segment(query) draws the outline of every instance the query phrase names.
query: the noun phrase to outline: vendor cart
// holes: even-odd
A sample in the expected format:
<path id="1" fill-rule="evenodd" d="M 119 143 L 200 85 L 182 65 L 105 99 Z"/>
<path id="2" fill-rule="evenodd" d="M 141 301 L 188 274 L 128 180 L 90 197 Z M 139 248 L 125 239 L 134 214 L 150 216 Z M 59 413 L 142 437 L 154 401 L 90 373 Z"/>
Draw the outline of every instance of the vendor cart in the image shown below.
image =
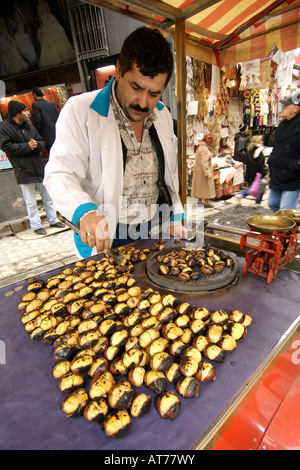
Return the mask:
<path id="1" fill-rule="evenodd" d="M 160 418 L 156 409 L 157 394 L 143 387 L 144 392 L 151 395 L 153 405 L 148 413 L 140 418 L 133 418 L 130 431 L 123 439 L 112 439 L 107 436 L 99 423 L 88 422 L 81 416 L 77 418 L 67 418 L 61 407 L 64 396 L 52 374 L 54 365 L 52 345 L 33 340 L 25 332 L 21 320 L 22 314 L 16 309 L 28 285 L 26 279 L 1 289 L 1 339 L 5 347 L 5 357 L 0 368 L 0 382 L 2 402 L 1 410 L 2 424 L 0 434 L 0 449 L 53 449 L 119 451 L 136 450 L 167 451 L 211 449 L 224 434 L 233 420 L 245 406 L 266 375 L 288 347 L 292 345 L 299 331 L 300 316 L 299 311 L 299 294 L 300 276 L 297 259 L 293 263 L 293 271 L 288 265 L 281 269 L 272 283 L 267 284 L 265 279 L 250 272 L 243 275 L 245 260 L 244 254 L 235 242 L 222 236 L 205 233 L 205 244 L 221 247 L 231 257 L 237 270 L 233 282 L 211 291 L 203 290 L 197 292 L 163 287 L 152 281 L 147 272 L 147 264 L 156 253 L 152 253 L 153 239 L 134 242 L 135 249 L 149 248 L 150 252 L 146 260 L 135 263 L 133 274 L 137 285 L 144 289 L 152 289 L 163 294 L 171 293 L 182 302 L 187 302 L 194 307 L 204 307 L 213 312 L 221 309 L 229 312 L 236 309 L 252 316 L 253 322 L 249 327 L 247 334 L 232 353 L 226 355 L 224 362 L 215 364 L 216 380 L 201 384 L 201 391 L 196 398 L 180 398 L 181 408 L 176 420 Z M 293 361 L 289 364 L 291 376 L 297 377 L 300 363 Z M 38 276 L 44 281 L 57 274 L 58 269 Z M 177 246 L 172 239 L 167 241 L 164 248 L 170 250 Z M 174 390 L 173 384 L 168 384 L 168 390 Z"/>

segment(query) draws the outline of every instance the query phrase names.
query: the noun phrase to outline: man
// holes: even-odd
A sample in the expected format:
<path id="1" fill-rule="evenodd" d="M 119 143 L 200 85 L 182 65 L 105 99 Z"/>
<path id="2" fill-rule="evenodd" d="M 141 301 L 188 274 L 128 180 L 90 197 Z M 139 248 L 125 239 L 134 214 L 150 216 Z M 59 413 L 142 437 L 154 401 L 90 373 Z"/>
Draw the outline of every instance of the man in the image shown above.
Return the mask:
<path id="1" fill-rule="evenodd" d="M 56 105 L 47 101 L 43 98 L 43 92 L 38 88 L 33 88 L 33 95 L 35 102 L 32 104 L 33 118 L 34 125 L 45 142 L 45 146 L 48 153 L 55 139 L 55 126 L 58 116 L 58 110 Z"/>
<path id="2" fill-rule="evenodd" d="M 28 122 L 29 116 L 29 111 L 24 104 L 12 99 L 8 104 L 8 112 L 10 117 L 6 120 L 0 123 L 0 147 L 6 154 L 13 167 L 16 179 L 21 188 L 31 228 L 32 228 L 37 235 L 45 235 L 48 233 L 42 227 L 37 205 L 36 196 L 36 188 L 39 192 L 43 201 L 49 223 L 55 227 L 64 227 L 64 224 L 58 221 L 55 209 L 52 201 L 46 189 L 43 184 L 45 161 L 41 154 L 44 147 L 44 142 L 35 128 Z"/>
<path id="3" fill-rule="evenodd" d="M 234 157 L 233 155 L 234 160 L 239 161 L 245 164 L 246 164 L 247 142 L 248 139 L 246 134 L 247 128 L 246 124 L 241 124 L 239 127 L 239 132 L 235 135 L 234 140 L 235 144 L 234 151 Z"/>
<path id="4" fill-rule="evenodd" d="M 298 90 L 289 97 L 280 101 L 283 105 L 281 116 L 284 118 L 279 125 L 275 133 L 275 144 L 272 152 L 268 160 L 270 179 L 269 205 L 271 209 L 275 211 L 282 210 L 296 209 L 300 190 L 300 91 Z"/>
<path id="5" fill-rule="evenodd" d="M 94 91 L 70 98 L 62 110 L 56 125 L 56 139 L 51 149 L 49 162 L 46 168 L 44 183 L 55 202 L 57 209 L 67 218 L 80 227 L 80 236 L 74 236 L 79 257 L 87 257 L 93 254 L 107 251 L 110 246 L 127 243 L 142 234 L 141 238 L 147 238 L 153 215 L 158 207 L 168 208 L 171 219 L 170 234 L 185 237 L 186 231 L 182 224 L 183 208 L 178 193 L 177 140 L 173 130 L 173 120 L 166 106 L 159 100 L 172 74 L 173 66 L 173 57 L 168 43 L 158 31 L 142 27 L 133 32 L 124 42 L 116 68 L 116 78 L 103 89 Z"/>

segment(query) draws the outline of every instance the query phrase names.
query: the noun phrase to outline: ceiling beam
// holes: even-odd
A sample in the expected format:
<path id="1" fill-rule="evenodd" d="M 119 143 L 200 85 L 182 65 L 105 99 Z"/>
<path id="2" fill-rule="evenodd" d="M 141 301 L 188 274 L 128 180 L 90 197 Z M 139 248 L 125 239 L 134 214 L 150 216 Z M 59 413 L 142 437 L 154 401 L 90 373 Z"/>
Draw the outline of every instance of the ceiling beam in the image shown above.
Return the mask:
<path id="1" fill-rule="evenodd" d="M 130 5 L 135 5 L 142 8 L 144 10 L 149 11 L 161 17 L 170 19 L 175 22 L 178 17 L 180 17 L 180 10 L 166 3 L 159 0 L 129 0 L 123 3 L 125 4 Z"/>
<path id="2" fill-rule="evenodd" d="M 220 41 L 224 41 L 227 39 L 227 35 L 225 35 L 208 30 L 188 21 L 186 21 L 186 29 L 205 37 L 215 39 Z"/>
<path id="3" fill-rule="evenodd" d="M 186 20 L 191 17 L 194 16 L 200 12 L 205 10 L 210 7 L 218 3 L 223 0 L 195 0 L 185 7 L 180 10 L 181 14 L 181 18 Z"/>

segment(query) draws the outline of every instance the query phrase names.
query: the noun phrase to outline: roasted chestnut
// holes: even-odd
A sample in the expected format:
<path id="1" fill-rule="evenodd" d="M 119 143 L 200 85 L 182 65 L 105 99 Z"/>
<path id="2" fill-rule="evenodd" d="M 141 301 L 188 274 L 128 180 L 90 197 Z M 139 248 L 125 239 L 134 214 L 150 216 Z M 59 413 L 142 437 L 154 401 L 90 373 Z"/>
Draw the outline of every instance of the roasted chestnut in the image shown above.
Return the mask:
<path id="1" fill-rule="evenodd" d="M 157 410 L 160 416 L 164 419 L 170 419 L 174 420 L 178 415 L 180 411 L 181 407 L 181 403 L 178 397 L 174 392 L 168 391 L 160 395 L 157 400 Z"/>
<path id="2" fill-rule="evenodd" d="M 145 374 L 145 370 L 144 367 L 140 366 L 139 366 L 132 368 L 128 373 L 128 379 L 133 386 L 139 387 L 143 385 L 144 381 Z"/>
<path id="3" fill-rule="evenodd" d="M 113 375 L 108 371 L 106 371 L 99 374 L 95 375 L 90 385 L 89 391 L 89 395 L 91 399 L 98 399 L 107 396 L 111 387 L 112 387 L 115 382 Z"/>
<path id="4" fill-rule="evenodd" d="M 204 307 L 201 307 L 193 309 L 192 314 L 192 318 L 201 320 L 205 322 L 206 321 L 210 318 L 211 312 L 207 309 Z"/>
<path id="5" fill-rule="evenodd" d="M 146 351 L 150 356 L 152 356 L 157 353 L 167 351 L 169 347 L 169 342 L 166 338 L 160 337 L 155 340 L 149 345 L 147 346 Z"/>
<path id="6" fill-rule="evenodd" d="M 108 414 L 104 419 L 103 423 L 105 432 L 108 437 L 115 438 L 121 438 L 128 434 L 131 426 L 131 419 L 129 413 L 125 410 L 118 410 Z"/>
<path id="7" fill-rule="evenodd" d="M 88 370 L 88 375 L 92 377 L 101 372 L 107 371 L 109 368 L 109 362 L 104 358 L 100 357 L 98 358 L 94 358 Z"/>
<path id="8" fill-rule="evenodd" d="M 193 346 L 186 346 L 184 350 L 182 351 L 181 358 L 186 357 L 188 357 L 194 361 L 198 363 L 200 363 L 200 362 L 202 358 L 201 352 L 195 347 Z"/>
<path id="9" fill-rule="evenodd" d="M 219 346 L 216 344 L 215 344 L 212 343 L 207 345 L 203 352 L 203 355 L 208 359 L 212 361 L 218 362 L 222 362 L 224 361 L 226 356 L 226 352 Z"/>
<path id="10" fill-rule="evenodd" d="M 237 345 L 236 341 L 232 336 L 228 334 L 224 334 L 221 338 L 218 344 L 223 350 L 227 352 L 231 352 L 236 349 Z"/>
<path id="11" fill-rule="evenodd" d="M 162 297 L 161 301 L 164 307 L 171 307 L 175 308 L 178 305 L 179 301 L 176 297 L 171 294 L 167 294 Z"/>
<path id="12" fill-rule="evenodd" d="M 122 354 L 122 359 L 124 366 L 128 369 L 135 368 L 133 367 L 139 366 L 143 356 L 142 351 L 142 350 L 138 348 L 132 348 Z"/>
<path id="13" fill-rule="evenodd" d="M 159 265 L 159 273 L 163 275 L 168 275 L 170 271 L 169 265 L 168 267 L 167 265 L 163 263 Z"/>
<path id="14" fill-rule="evenodd" d="M 82 387 L 84 383 L 83 377 L 75 374 L 70 371 L 59 379 L 59 389 L 63 392 L 68 393 L 72 392 L 76 389 Z"/>
<path id="15" fill-rule="evenodd" d="M 163 372 L 156 371 L 150 370 L 145 373 L 145 375 L 144 382 L 146 387 L 158 394 L 164 392 L 167 386 L 167 381 L 166 377 Z"/>
<path id="16" fill-rule="evenodd" d="M 118 330 L 111 335 L 110 339 L 110 343 L 112 346 L 116 346 L 120 348 L 124 347 L 128 338 L 128 331 L 125 329 L 120 329 L 122 330 Z"/>
<path id="17" fill-rule="evenodd" d="M 108 403 L 111 408 L 122 410 L 120 409 L 126 409 L 129 407 L 134 395 L 131 384 L 128 380 L 122 380 L 115 383 L 110 389 L 108 395 Z"/>
<path id="18" fill-rule="evenodd" d="M 83 354 L 78 357 L 75 357 L 71 363 L 71 370 L 74 374 L 79 375 L 86 375 L 89 370 L 93 362 L 93 357 L 88 354 Z"/>
<path id="19" fill-rule="evenodd" d="M 65 375 L 70 371 L 71 365 L 70 361 L 61 361 L 54 367 L 52 372 L 55 379 L 59 379 Z"/>
<path id="20" fill-rule="evenodd" d="M 79 334 L 83 334 L 89 331 L 93 331 L 97 330 L 98 326 L 96 322 L 92 319 L 87 319 L 89 320 L 82 321 L 78 326 L 77 330 Z"/>
<path id="21" fill-rule="evenodd" d="M 97 343 L 99 339 L 99 335 L 98 331 L 94 331 L 92 330 L 85 333 L 80 336 L 79 345 L 83 348 L 93 348 Z"/>
<path id="22" fill-rule="evenodd" d="M 198 361 L 195 360 L 191 357 L 185 356 L 181 356 L 179 366 L 180 364 L 180 369 L 181 373 L 185 376 L 191 377 L 192 376 L 197 372 L 198 368 Z"/>
<path id="23" fill-rule="evenodd" d="M 180 370 L 180 367 L 178 363 L 174 362 L 173 363 L 169 369 L 165 372 L 165 375 L 167 379 L 170 383 L 175 383 L 183 376 Z"/>
<path id="24" fill-rule="evenodd" d="M 107 403 L 106 399 L 103 398 L 99 400 L 93 400 L 89 401 L 85 407 L 83 414 L 84 418 L 88 421 L 93 422 L 103 422 L 103 421 L 105 417 L 108 413 L 109 409 L 108 403 Z"/>
<path id="25" fill-rule="evenodd" d="M 205 334 L 207 327 L 204 321 L 199 319 L 193 319 L 195 320 L 191 320 L 189 324 L 189 327 L 194 334 L 200 335 Z"/>
<path id="26" fill-rule="evenodd" d="M 228 325 L 228 332 L 236 341 L 240 341 L 241 340 L 245 337 L 247 333 L 247 329 L 244 325 L 243 323 L 235 322 L 230 322 Z"/>
<path id="27" fill-rule="evenodd" d="M 130 410 L 130 414 L 134 417 L 138 418 L 143 416 L 150 410 L 151 406 L 151 398 L 150 396 L 145 394 L 146 393 L 136 393 L 131 404 Z"/>
<path id="28" fill-rule="evenodd" d="M 190 376 L 185 376 L 183 377 L 177 381 L 176 386 L 176 390 L 179 394 L 185 398 L 197 397 L 199 395 L 201 388 L 200 382 L 195 378 Z"/>
<path id="29" fill-rule="evenodd" d="M 104 353 L 103 353 L 106 360 L 110 362 L 115 360 L 116 359 L 121 357 L 122 353 L 122 348 L 121 348 L 117 346 L 113 346 L 109 345 L 104 351 Z"/>
<path id="30" fill-rule="evenodd" d="M 173 323 L 169 322 L 171 323 L 166 324 L 162 331 L 162 333 L 163 337 L 170 341 L 176 340 L 177 339 L 183 334 L 183 330 L 179 327 L 178 327 Z"/>
<path id="31" fill-rule="evenodd" d="M 178 305 L 177 305 L 176 309 L 179 314 L 182 315 L 191 313 L 192 309 L 191 305 L 187 302 L 183 302 Z"/>
<path id="32" fill-rule="evenodd" d="M 206 382 L 215 380 L 216 374 L 215 366 L 210 363 L 204 361 L 199 364 L 199 365 L 198 369 L 195 375 L 195 378 L 201 382 Z"/>
<path id="33" fill-rule="evenodd" d="M 180 337 L 179 338 L 182 342 L 186 344 L 190 344 L 194 336 L 194 335 L 193 331 L 189 328 L 185 328 L 181 331 L 183 331 Z"/>
<path id="34" fill-rule="evenodd" d="M 125 366 L 121 357 L 117 357 L 111 362 L 109 366 L 109 370 L 112 374 L 116 376 L 121 375 L 126 375 L 128 370 L 127 369 Z"/>
<path id="35" fill-rule="evenodd" d="M 62 408 L 65 413 L 66 413 L 67 417 L 76 417 L 82 414 L 83 411 L 88 402 L 89 397 L 84 388 L 79 388 L 73 392 L 64 399 L 62 403 Z"/>
<path id="36" fill-rule="evenodd" d="M 228 315 L 226 311 L 222 310 L 218 310 L 212 313 L 210 318 L 212 323 L 215 323 L 219 325 L 226 325 L 226 324 L 228 321 Z"/>
<path id="37" fill-rule="evenodd" d="M 208 344 L 207 338 L 203 335 L 197 335 L 193 340 L 192 345 L 197 348 L 202 353 Z"/>
<path id="38" fill-rule="evenodd" d="M 219 324 L 212 324 L 207 330 L 206 334 L 206 338 L 209 344 L 210 343 L 218 343 L 220 340 L 222 336 L 223 332 L 223 326 Z"/>
<path id="39" fill-rule="evenodd" d="M 186 344 L 179 339 L 176 339 L 170 343 L 169 351 L 172 356 L 179 357 L 183 351 L 186 347 Z"/>
<path id="40" fill-rule="evenodd" d="M 169 369 L 173 362 L 173 357 L 166 352 L 162 351 L 157 353 L 152 356 L 151 355 L 150 366 L 152 370 L 159 371 L 163 372 Z"/>
<path id="41" fill-rule="evenodd" d="M 74 346 L 67 344 L 62 344 L 56 348 L 55 349 L 53 356 L 55 362 L 58 362 L 68 360 L 73 356 L 74 352 Z"/>
<path id="42" fill-rule="evenodd" d="M 59 336 L 56 331 L 56 329 L 51 329 L 47 331 L 46 331 L 44 335 L 43 336 L 43 342 L 47 344 L 53 344 L 59 337 Z"/>
<path id="43" fill-rule="evenodd" d="M 211 266 L 207 264 L 206 264 L 202 266 L 201 267 L 200 269 L 202 273 L 206 275 L 210 275 L 214 274 L 214 268 Z"/>
<path id="44" fill-rule="evenodd" d="M 142 348 L 146 349 L 146 347 L 150 344 L 156 339 L 160 336 L 160 334 L 158 330 L 154 328 L 150 328 L 150 329 L 144 331 L 140 334 L 139 339 L 139 343 Z"/>

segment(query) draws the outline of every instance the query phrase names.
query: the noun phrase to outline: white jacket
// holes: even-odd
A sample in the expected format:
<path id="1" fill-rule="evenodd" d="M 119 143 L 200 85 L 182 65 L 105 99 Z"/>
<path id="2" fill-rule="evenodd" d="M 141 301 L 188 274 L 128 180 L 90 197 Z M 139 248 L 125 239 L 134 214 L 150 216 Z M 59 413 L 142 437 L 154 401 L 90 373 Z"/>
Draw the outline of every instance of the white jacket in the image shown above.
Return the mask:
<path id="1" fill-rule="evenodd" d="M 94 209 L 98 209 L 107 218 L 111 234 L 115 234 L 123 188 L 123 156 L 121 140 L 117 123 L 110 102 L 111 81 L 109 85 L 103 89 L 85 93 L 69 99 L 63 108 L 56 124 L 56 139 L 51 149 L 49 160 L 45 169 L 44 183 L 59 212 L 68 219 L 77 225 L 85 212 Z M 184 210 L 179 197 L 179 190 L 177 156 L 177 139 L 173 132 L 173 121 L 169 112 L 163 103 L 159 102 L 155 109 L 156 119 L 154 124 L 164 152 L 165 160 L 165 182 L 167 186 L 173 203 L 172 208 L 176 219 L 182 219 Z M 81 256 L 85 258 L 94 254 L 88 246 L 81 243 L 79 235 L 75 239 L 76 246 Z M 107 206 L 109 214 L 105 213 Z"/>

